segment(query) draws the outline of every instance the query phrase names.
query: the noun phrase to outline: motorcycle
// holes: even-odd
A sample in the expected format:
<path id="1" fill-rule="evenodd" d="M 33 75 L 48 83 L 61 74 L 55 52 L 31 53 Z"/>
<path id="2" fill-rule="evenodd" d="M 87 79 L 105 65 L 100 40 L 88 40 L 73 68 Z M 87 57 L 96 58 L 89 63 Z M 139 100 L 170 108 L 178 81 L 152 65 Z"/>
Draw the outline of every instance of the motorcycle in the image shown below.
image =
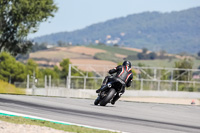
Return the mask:
<path id="1" fill-rule="evenodd" d="M 120 92 L 122 87 L 122 85 L 119 81 L 113 80 L 115 81 L 108 82 L 105 87 L 106 87 L 104 90 L 99 92 L 98 95 L 98 96 L 94 102 L 94 105 L 96 105 L 100 104 L 100 106 L 106 106 L 106 104 L 110 103 L 113 99 L 117 93 L 118 92 Z"/>

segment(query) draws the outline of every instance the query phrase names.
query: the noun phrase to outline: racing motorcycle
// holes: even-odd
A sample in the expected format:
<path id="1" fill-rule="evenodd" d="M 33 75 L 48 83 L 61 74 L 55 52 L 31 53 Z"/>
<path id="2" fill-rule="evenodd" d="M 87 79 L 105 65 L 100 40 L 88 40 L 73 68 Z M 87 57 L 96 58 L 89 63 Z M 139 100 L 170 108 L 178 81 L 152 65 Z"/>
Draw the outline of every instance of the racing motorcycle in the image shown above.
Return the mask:
<path id="1" fill-rule="evenodd" d="M 122 85 L 119 81 L 115 80 L 110 82 L 109 81 L 106 85 L 106 88 L 99 92 L 98 95 L 98 96 L 94 102 L 94 105 L 98 105 L 99 104 L 101 106 L 106 106 L 106 104 L 110 103 L 113 99 L 117 93 L 118 92 L 120 92 L 122 87 Z"/>

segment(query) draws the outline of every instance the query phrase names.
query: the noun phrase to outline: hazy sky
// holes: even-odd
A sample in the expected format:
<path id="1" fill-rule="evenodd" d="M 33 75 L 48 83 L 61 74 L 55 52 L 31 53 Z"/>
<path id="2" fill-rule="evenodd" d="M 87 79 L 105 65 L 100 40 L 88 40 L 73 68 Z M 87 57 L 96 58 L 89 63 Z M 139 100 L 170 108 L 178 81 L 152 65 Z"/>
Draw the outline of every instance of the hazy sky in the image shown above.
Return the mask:
<path id="1" fill-rule="evenodd" d="M 58 32 L 67 31 L 71 31 L 84 28 L 87 26 L 100 22 L 103 22 L 114 18 L 126 16 L 131 14 L 140 13 L 146 11 L 154 11 L 165 12 L 178 11 L 194 7 L 196 7 L 200 6 L 200 0 L 54 0 L 57 5 L 59 8 L 58 12 L 56 13 L 54 18 L 48 20 L 47 22 L 41 23 L 38 32 L 34 34 L 29 35 L 29 38 L 31 38 L 39 36 Z"/>

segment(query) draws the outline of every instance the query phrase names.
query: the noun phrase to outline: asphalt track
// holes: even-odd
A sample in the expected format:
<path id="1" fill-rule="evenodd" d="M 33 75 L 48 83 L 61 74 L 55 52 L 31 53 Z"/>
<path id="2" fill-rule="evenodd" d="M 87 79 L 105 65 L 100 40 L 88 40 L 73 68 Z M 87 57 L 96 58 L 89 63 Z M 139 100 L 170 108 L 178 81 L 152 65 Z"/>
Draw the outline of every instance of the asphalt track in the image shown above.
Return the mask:
<path id="1" fill-rule="evenodd" d="M 62 98 L 52 97 L 29 96 L 13 95 L 4 95 L 0 94 L 0 110 L 12 111 L 13 112 L 36 116 L 54 120 L 75 123 L 97 127 L 98 127 L 132 133 L 196 133 L 200 133 L 200 106 L 173 105 L 167 104 L 143 103 L 118 101 L 114 106 L 109 103 L 107 107 L 97 106 L 93 105 L 93 100 L 89 99 Z"/>

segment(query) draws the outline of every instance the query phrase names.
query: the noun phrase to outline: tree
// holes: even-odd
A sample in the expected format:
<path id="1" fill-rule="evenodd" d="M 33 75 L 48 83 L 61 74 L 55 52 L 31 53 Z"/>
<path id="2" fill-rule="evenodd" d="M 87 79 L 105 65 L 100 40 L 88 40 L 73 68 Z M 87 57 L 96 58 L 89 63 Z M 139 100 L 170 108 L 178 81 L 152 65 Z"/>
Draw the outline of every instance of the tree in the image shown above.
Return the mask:
<path id="1" fill-rule="evenodd" d="M 70 60 L 68 59 L 64 59 L 60 62 L 61 72 L 60 77 L 62 78 L 66 78 L 67 75 L 68 77 L 69 68 L 69 64 L 71 64 Z M 87 73 L 80 70 L 75 66 L 74 66 L 72 67 L 71 68 L 71 75 L 74 76 L 82 76 L 80 73 L 80 72 L 84 74 L 85 74 Z M 54 68 L 54 70 L 58 71 L 59 70 L 55 70 L 58 68 Z M 90 75 L 92 75 L 91 73 Z"/>
<path id="2" fill-rule="evenodd" d="M 67 46 L 67 43 L 60 40 L 57 42 L 57 44 L 59 47 L 63 47 Z"/>
<path id="3" fill-rule="evenodd" d="M 46 50 L 47 49 L 47 45 L 49 44 L 43 43 L 40 44 L 36 43 L 32 46 L 31 51 L 32 52 L 34 52 L 42 50 Z"/>
<path id="4" fill-rule="evenodd" d="M 142 53 L 138 53 L 137 56 L 137 57 L 139 60 L 143 60 L 146 59 L 146 54 Z"/>
<path id="5" fill-rule="evenodd" d="M 13 58 L 10 54 L 3 52 L 0 55 L 0 79 L 8 82 L 13 83 L 17 81 L 17 82 L 21 82 L 25 80 L 26 76 L 25 71 L 24 73 L 25 69 L 25 66 L 21 63 L 16 61 L 14 57 Z"/>
<path id="6" fill-rule="evenodd" d="M 31 75 L 29 76 L 33 76 L 35 72 L 35 75 L 37 78 L 42 76 L 40 74 L 39 72 L 38 65 L 33 59 L 29 59 L 26 64 L 26 74 Z"/>
<path id="7" fill-rule="evenodd" d="M 148 49 L 147 48 L 143 48 L 142 51 L 142 53 L 138 53 L 137 56 L 139 60 L 149 60 L 147 59 L 153 60 L 157 58 L 157 54 L 154 52 L 148 53 L 150 54 L 147 53 Z"/>
<path id="8" fill-rule="evenodd" d="M 191 71 L 183 70 L 176 70 L 174 76 L 174 77 L 176 80 L 180 80 L 187 81 L 192 79 L 192 73 Z M 175 62 L 175 68 L 186 69 L 192 69 L 193 65 L 193 62 L 189 59 L 185 59 L 183 60 L 182 60 Z"/>
<path id="9" fill-rule="evenodd" d="M 157 54 L 154 52 L 152 52 L 148 54 L 149 58 L 149 59 L 153 60 L 157 58 Z"/>
<path id="10" fill-rule="evenodd" d="M 119 44 L 115 44 L 112 46 L 116 47 L 119 47 Z"/>
<path id="11" fill-rule="evenodd" d="M 59 76 L 61 72 L 59 68 L 57 68 L 59 67 L 55 65 L 53 69 Z"/>
<path id="12" fill-rule="evenodd" d="M 57 73 L 53 70 L 49 68 L 45 68 L 47 69 L 42 69 L 40 70 L 43 75 L 43 76 L 48 75 L 46 76 L 51 75 L 51 78 L 54 79 L 58 79 L 59 78 L 59 74 Z"/>
<path id="13" fill-rule="evenodd" d="M 148 50 L 147 48 L 143 48 L 142 51 L 143 54 L 146 54 Z"/>
<path id="14" fill-rule="evenodd" d="M 62 63 L 61 61 L 60 64 L 60 65 L 62 69 L 61 72 L 62 70 L 61 74 L 61 78 L 66 78 L 66 77 L 68 74 L 69 64 L 71 63 L 69 59 L 63 59 Z"/>
<path id="15" fill-rule="evenodd" d="M 200 58 L 200 50 L 197 54 Z"/>
<path id="16" fill-rule="evenodd" d="M 0 0 L 0 52 L 5 51 L 7 51 L 13 54 L 13 55 L 17 55 L 19 53 L 26 53 L 31 46 L 32 46 L 32 42 L 28 41 L 26 41 L 26 38 L 29 33 L 33 33 L 36 32 L 40 23 L 45 21 L 50 17 L 54 17 L 53 13 L 57 12 L 57 7 L 53 1 L 54 0 Z"/>

